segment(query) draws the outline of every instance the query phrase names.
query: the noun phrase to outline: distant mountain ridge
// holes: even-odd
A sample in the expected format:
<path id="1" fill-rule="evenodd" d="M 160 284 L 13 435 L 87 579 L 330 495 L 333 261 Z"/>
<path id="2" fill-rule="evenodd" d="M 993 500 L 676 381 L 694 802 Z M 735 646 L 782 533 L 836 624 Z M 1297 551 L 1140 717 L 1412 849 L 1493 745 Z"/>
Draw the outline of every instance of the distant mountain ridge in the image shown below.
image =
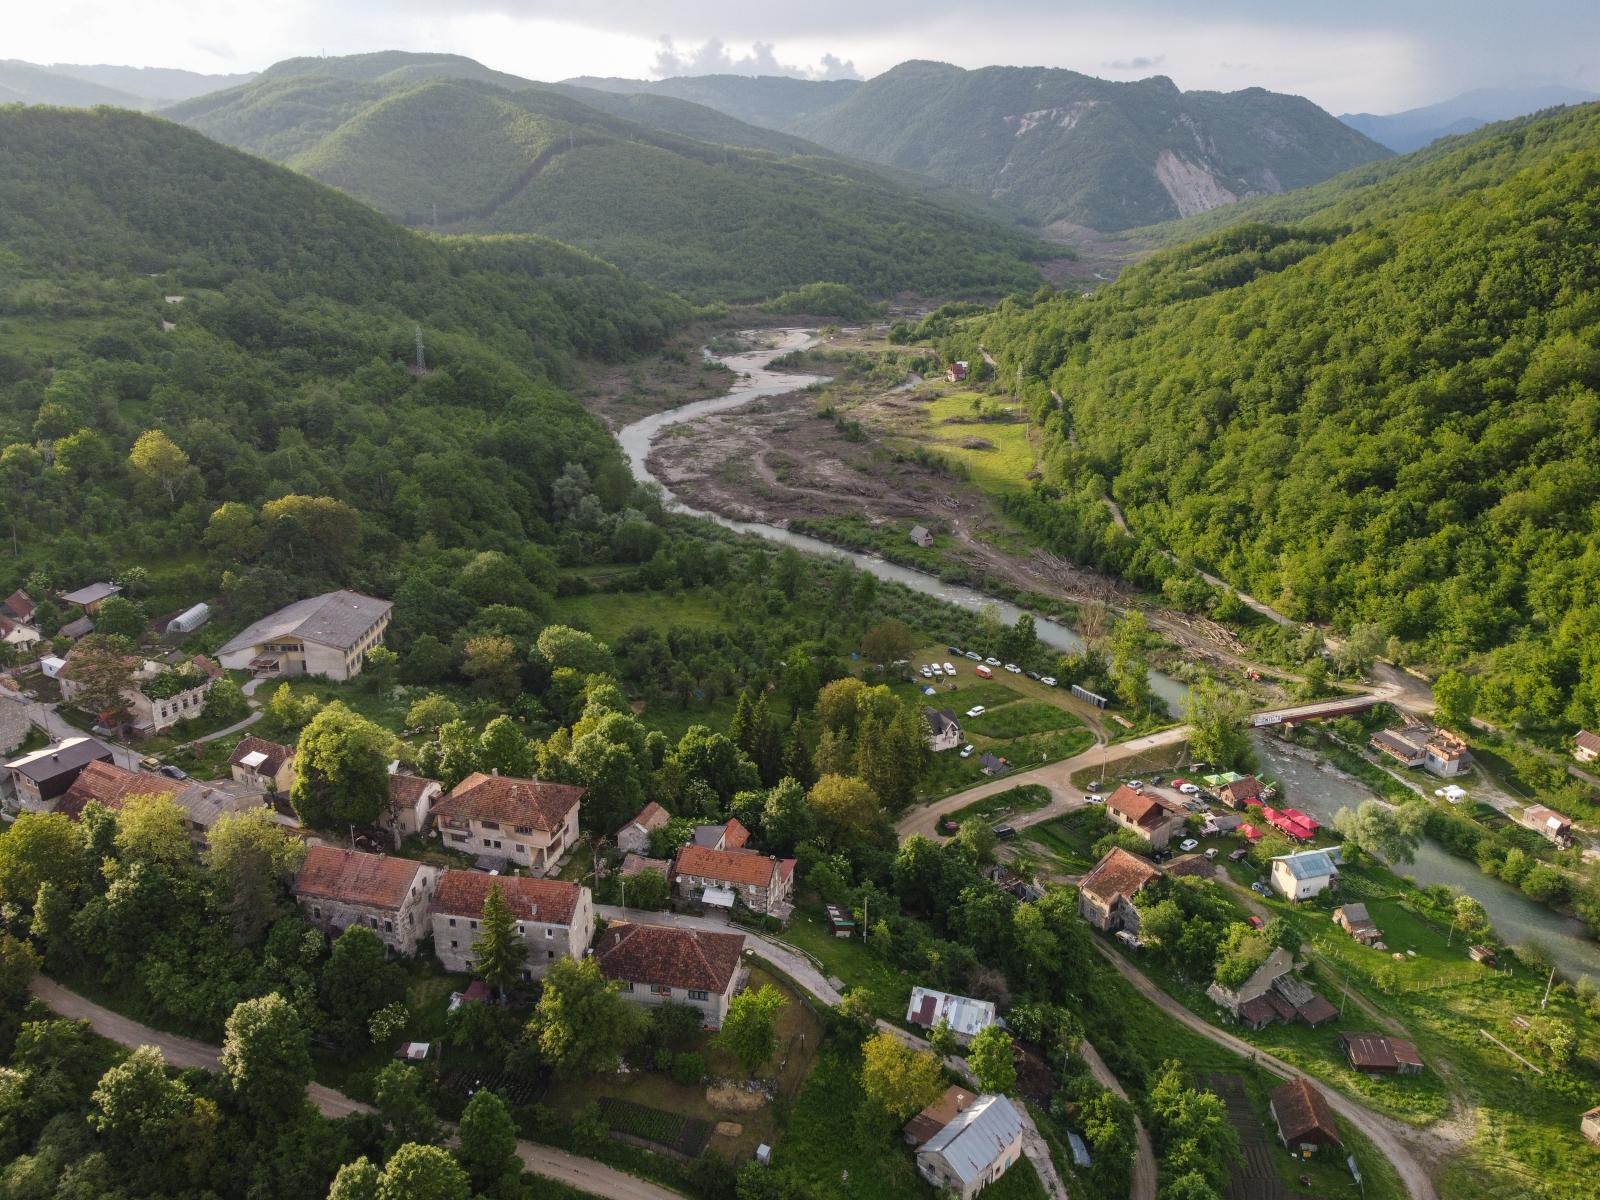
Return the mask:
<path id="1" fill-rule="evenodd" d="M 16 60 L 0 60 L 0 103 L 46 104 L 67 107 L 89 107 L 108 104 L 142 111 L 247 83 L 256 77 L 251 73 L 212 75 L 170 68 L 141 68 L 111 65 L 37 64 Z"/>
<path id="2" fill-rule="evenodd" d="M 1570 87 L 1553 85 L 1522 88 L 1488 88 L 1472 90 L 1440 103 L 1386 115 L 1364 113 L 1342 114 L 1339 120 L 1398 153 L 1406 153 L 1421 148 L 1442 137 L 1471 132 L 1486 125 L 1558 106 L 1588 103 L 1600 99 L 1600 94 Z"/>
<path id="3" fill-rule="evenodd" d="M 643 82 L 587 79 L 570 81 L 595 88 L 680 96 L 810 139 L 835 152 L 929 176 L 1014 208 L 1039 223 L 1065 221 L 1109 232 L 1191 215 L 1253 196 L 1274 194 L 1319 181 L 1361 163 L 1388 156 L 1389 151 L 1302 98 L 1252 88 L 1233 93 L 1183 92 L 1164 76 L 1123 84 L 1055 68 L 991 67 L 971 70 L 936 62 L 910 60 L 869 81 L 830 82 L 721 76 Z"/>

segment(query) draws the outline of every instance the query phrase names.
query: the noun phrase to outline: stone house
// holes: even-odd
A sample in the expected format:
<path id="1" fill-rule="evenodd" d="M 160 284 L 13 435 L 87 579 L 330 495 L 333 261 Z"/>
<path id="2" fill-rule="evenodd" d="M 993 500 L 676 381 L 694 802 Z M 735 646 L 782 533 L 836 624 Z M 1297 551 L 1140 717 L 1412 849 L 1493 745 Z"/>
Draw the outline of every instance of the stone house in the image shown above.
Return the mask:
<path id="1" fill-rule="evenodd" d="M 726 1017 L 729 1004 L 748 976 L 743 961 L 744 935 L 629 922 L 612 922 L 597 941 L 593 952 L 602 975 L 618 984 L 619 993 L 630 1002 L 649 1007 L 672 1003 L 689 1005 L 700 1012 L 704 1027 L 719 1030 Z"/>
<path id="2" fill-rule="evenodd" d="M 433 806 L 431 819 L 446 847 L 477 855 L 480 861 L 498 862 L 540 877 L 550 871 L 579 837 L 579 805 L 585 788 L 476 772 L 468 776 Z"/>
<path id="3" fill-rule="evenodd" d="M 981 1095 L 958 1114 L 942 1129 L 916 1151 L 918 1171 L 929 1184 L 963 1200 L 969 1200 L 1000 1177 L 1022 1157 L 1023 1126 L 1021 1117 L 1014 1105 L 1004 1095 Z"/>
<path id="4" fill-rule="evenodd" d="M 1138 931 L 1141 920 L 1132 898 L 1147 884 L 1162 874 L 1158 867 L 1120 847 L 1113 847 L 1078 884 L 1078 912 L 1090 925 L 1104 932 Z"/>
<path id="5" fill-rule="evenodd" d="M 423 833 L 433 808 L 443 793 L 442 784 L 438 781 L 399 770 L 397 763 L 391 764 L 388 780 L 388 796 L 386 805 L 377 820 L 377 825 L 391 833 L 397 849 L 404 838 Z"/>
<path id="6" fill-rule="evenodd" d="M 581 959 L 588 950 L 594 934 L 595 914 L 590 890 L 575 883 L 521 876 L 493 876 L 480 871 L 446 870 L 439 876 L 430 910 L 436 957 L 448 971 L 471 972 L 475 963 L 474 942 L 478 936 L 484 903 L 491 888 L 498 885 L 516 918 L 516 930 L 526 943 L 528 953 L 521 978 L 527 981 L 543 977 L 557 958 Z"/>
<path id="7" fill-rule="evenodd" d="M 126 770 L 112 762 L 96 761 L 86 766 L 59 800 L 56 810 L 78 821 L 89 802 L 95 801 L 114 811 L 119 809 L 130 796 L 169 796 L 184 813 L 186 829 L 197 849 L 203 847 L 212 825 L 224 814 L 242 812 L 261 805 L 261 796 L 225 790 L 199 780 L 178 781 L 152 772 Z"/>
<path id="8" fill-rule="evenodd" d="M 292 891 L 308 921 L 335 936 L 351 925 L 362 924 L 373 930 L 393 952 L 410 956 L 430 930 L 429 910 L 440 869 L 413 860 L 322 845 L 312 845 L 294 882 Z"/>
<path id="9" fill-rule="evenodd" d="M 124 660 L 132 675 L 121 692 L 127 714 L 125 723 L 132 734 L 142 737 L 155 736 L 183 720 L 202 715 L 209 691 L 222 674 L 220 666 L 201 654 L 174 667 L 130 655 Z M 57 673 L 63 699 L 72 703 L 80 698 L 86 685 L 80 677 L 82 663 L 78 647 L 66 655 L 65 664 Z"/>
<path id="10" fill-rule="evenodd" d="M 714 906 L 731 908 L 736 898 L 753 912 L 787 917 L 794 878 L 795 860 L 770 857 L 749 849 L 719 849 L 691 844 L 680 849 L 673 863 L 673 881 L 680 896 Z"/>
<path id="11" fill-rule="evenodd" d="M 650 849 L 650 834 L 656 829 L 665 827 L 671 819 L 669 813 L 658 803 L 651 801 L 630 821 L 618 830 L 615 836 L 615 844 L 620 853 L 648 854 Z"/>

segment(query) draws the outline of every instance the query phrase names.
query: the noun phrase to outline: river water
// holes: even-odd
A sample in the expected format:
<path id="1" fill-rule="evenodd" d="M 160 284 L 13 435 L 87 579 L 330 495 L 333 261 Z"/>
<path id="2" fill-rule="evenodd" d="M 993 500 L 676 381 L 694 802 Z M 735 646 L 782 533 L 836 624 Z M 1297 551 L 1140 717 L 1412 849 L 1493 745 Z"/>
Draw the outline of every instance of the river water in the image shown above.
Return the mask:
<path id="1" fill-rule="evenodd" d="M 739 376 L 728 392 L 721 396 L 686 404 L 642 419 L 623 428 L 617 436 L 636 480 L 660 486 L 669 510 L 711 520 L 731 530 L 752 535 L 808 553 L 850 563 L 878 577 L 969 610 L 993 603 L 1003 621 L 1013 624 L 1022 611 L 1006 601 L 870 555 L 849 551 L 812 537 L 766 523 L 740 521 L 686 505 L 649 471 L 647 460 L 655 440 L 667 427 L 743 406 L 762 398 L 785 394 L 829 379 L 825 376 L 770 371 L 769 362 L 783 354 L 817 344 L 813 331 L 798 329 L 779 330 L 774 347 L 715 358 Z M 1034 618 L 1038 640 L 1062 652 L 1082 649 L 1082 640 L 1068 627 L 1041 617 Z M 1152 670 L 1149 675 L 1151 688 L 1175 716 L 1181 712 L 1188 686 L 1171 676 Z"/>
<path id="2" fill-rule="evenodd" d="M 1422 885 L 1442 883 L 1472 895 L 1483 905 L 1500 940 L 1512 945 L 1532 940 L 1547 946 L 1560 969 L 1571 977 L 1586 973 L 1600 980 L 1600 945 L 1589 938 L 1583 924 L 1536 903 L 1511 886 L 1481 873 L 1473 862 L 1452 855 L 1431 839 L 1423 839 L 1411 864 L 1400 864 L 1394 869 Z M 1354 808 L 1374 795 L 1364 785 L 1333 771 L 1324 762 L 1304 759 L 1273 737 L 1258 733 L 1254 738 L 1264 772 L 1283 782 L 1286 802 L 1329 826 L 1339 808 Z"/>

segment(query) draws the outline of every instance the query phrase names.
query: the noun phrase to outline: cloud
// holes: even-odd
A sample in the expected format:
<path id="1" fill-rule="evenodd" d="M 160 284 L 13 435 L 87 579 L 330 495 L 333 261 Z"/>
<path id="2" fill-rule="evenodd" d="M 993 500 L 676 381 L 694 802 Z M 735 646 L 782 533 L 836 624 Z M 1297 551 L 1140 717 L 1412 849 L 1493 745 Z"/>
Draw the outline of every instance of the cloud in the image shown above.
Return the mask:
<path id="1" fill-rule="evenodd" d="M 1143 70 L 1159 66 L 1167 60 L 1165 54 L 1153 56 L 1140 55 L 1129 59 L 1104 61 L 1100 64 L 1103 69 L 1122 71 Z"/>
<path id="2" fill-rule="evenodd" d="M 784 76 L 808 79 L 861 79 L 852 61 L 844 60 L 831 53 L 823 53 L 818 65 L 809 67 L 784 64 L 778 60 L 773 43 L 754 42 L 749 53 L 736 58 L 720 38 L 712 37 L 696 47 L 691 46 L 680 50 L 671 37 L 662 36 L 659 43 L 651 73 L 659 78 L 696 75 L 725 74 L 756 76 Z"/>

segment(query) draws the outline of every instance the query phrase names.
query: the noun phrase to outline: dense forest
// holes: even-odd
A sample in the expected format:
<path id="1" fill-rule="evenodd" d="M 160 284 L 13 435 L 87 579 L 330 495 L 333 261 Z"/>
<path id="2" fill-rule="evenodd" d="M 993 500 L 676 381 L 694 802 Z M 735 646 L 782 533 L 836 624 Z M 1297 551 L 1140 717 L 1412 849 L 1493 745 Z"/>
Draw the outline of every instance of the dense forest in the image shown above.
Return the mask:
<path id="1" fill-rule="evenodd" d="M 1156 255 L 1101 293 L 1007 302 L 993 317 L 935 322 L 958 357 L 980 340 L 999 358 L 998 379 L 1020 379 L 1046 433 L 1048 476 L 1016 510 L 1066 553 L 1158 581 L 1163 546 L 1299 619 L 1383 626 L 1396 654 L 1435 664 L 1471 662 L 1482 670 L 1481 708 L 1495 719 L 1551 731 L 1600 720 L 1600 310 L 1594 297 L 1600 280 L 1600 108 L 1589 106 L 1475 136 L 1362 187 L 1326 185 L 1331 203 L 1301 224 L 1248 223 Z M 1135 536 L 1118 531 L 1103 499 L 1119 502 Z"/>
<path id="2" fill-rule="evenodd" d="M 928 294 L 993 295 L 1036 285 L 1041 243 L 1001 211 L 936 183 L 833 157 L 799 140 L 745 126 L 721 113 L 668 97 L 620 95 L 531 85 L 512 91 L 501 78 L 463 77 L 462 60 L 394 65 L 389 55 L 330 61 L 318 75 L 275 69 L 253 84 L 172 107 L 166 114 L 228 144 L 274 159 L 337 187 L 407 224 L 450 232 L 543 234 L 583 248 L 632 273 L 696 299 L 760 299 L 816 281 L 842 282 L 879 297 L 907 290 Z"/>

